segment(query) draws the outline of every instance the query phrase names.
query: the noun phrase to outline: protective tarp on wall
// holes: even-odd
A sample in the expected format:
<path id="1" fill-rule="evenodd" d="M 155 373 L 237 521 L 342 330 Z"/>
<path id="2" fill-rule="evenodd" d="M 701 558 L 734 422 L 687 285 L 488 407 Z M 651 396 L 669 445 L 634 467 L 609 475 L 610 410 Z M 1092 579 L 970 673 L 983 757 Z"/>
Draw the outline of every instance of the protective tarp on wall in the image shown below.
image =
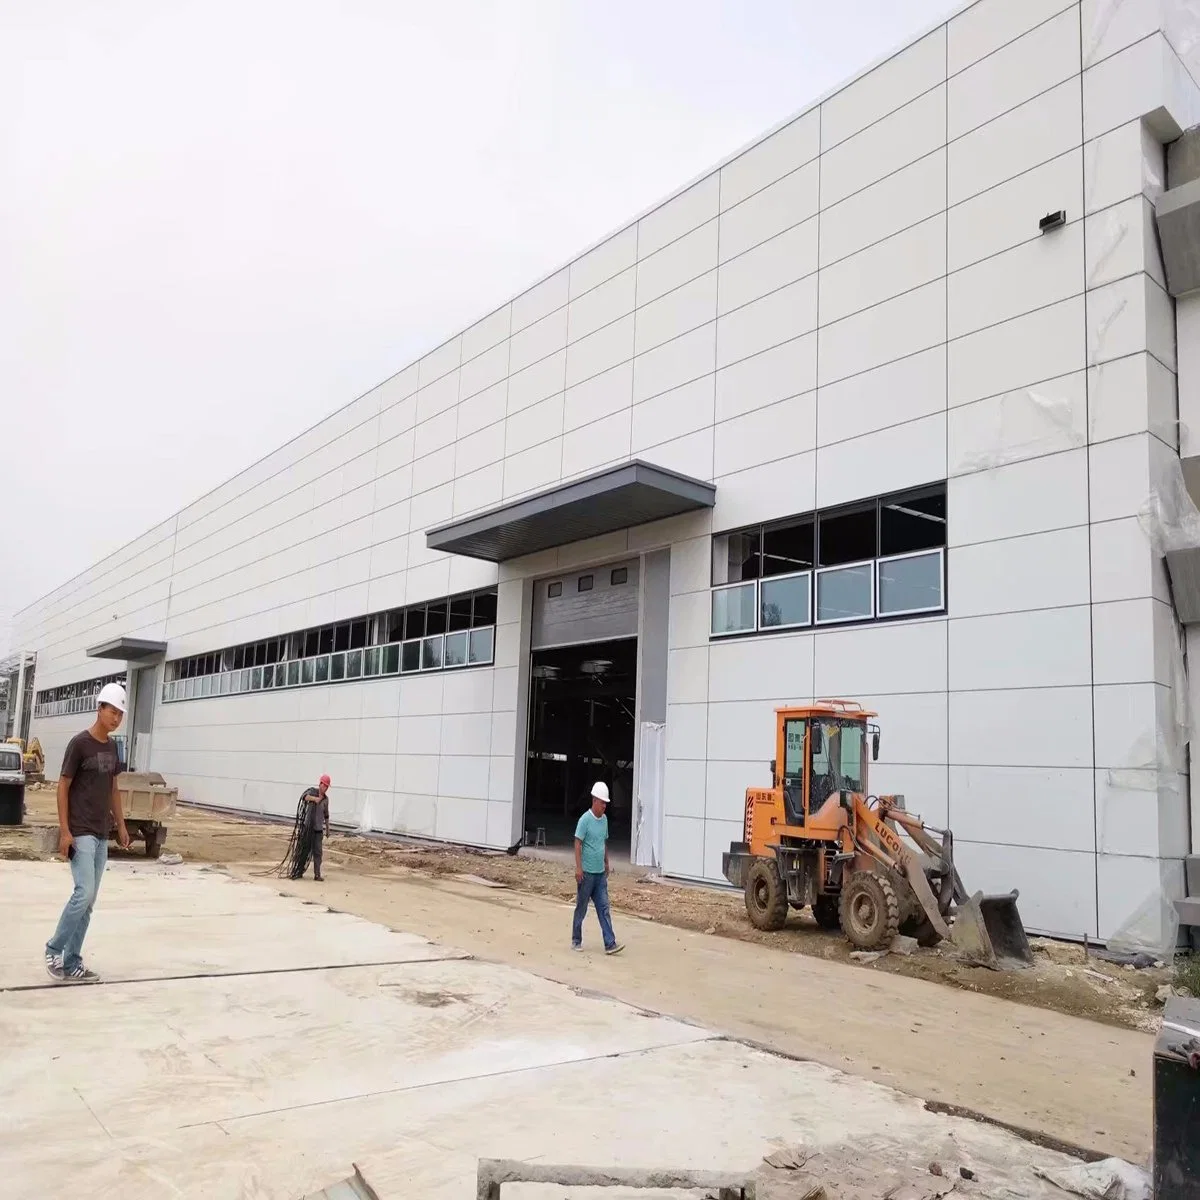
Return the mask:
<path id="1" fill-rule="evenodd" d="M 659 868 L 662 861 L 662 812 L 665 772 L 665 724 L 643 722 L 640 729 L 638 777 L 638 818 L 633 841 L 634 865 Z"/>

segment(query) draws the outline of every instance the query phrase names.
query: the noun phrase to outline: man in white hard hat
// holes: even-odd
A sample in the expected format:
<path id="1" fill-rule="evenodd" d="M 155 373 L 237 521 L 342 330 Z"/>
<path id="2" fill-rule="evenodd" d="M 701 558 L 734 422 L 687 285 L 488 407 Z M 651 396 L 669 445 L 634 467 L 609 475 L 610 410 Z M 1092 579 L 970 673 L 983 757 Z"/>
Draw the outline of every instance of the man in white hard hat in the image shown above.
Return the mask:
<path id="1" fill-rule="evenodd" d="M 601 929 L 606 954 L 619 954 L 624 946 L 617 942 L 612 928 L 607 883 L 609 869 L 607 808 L 609 801 L 609 788 L 603 781 L 592 786 L 590 808 L 582 814 L 576 826 L 574 844 L 577 890 L 577 897 L 573 920 L 572 949 L 582 950 L 582 928 L 589 901 L 594 903 Z"/>
<path id="2" fill-rule="evenodd" d="M 59 853 L 69 861 L 75 888 L 45 949 L 45 969 L 56 982 L 72 984 L 98 983 L 98 976 L 84 966 L 81 953 L 107 857 L 109 830 L 115 824 L 119 844 L 126 849 L 131 842 L 122 815 L 117 776 L 122 768 L 112 735 L 121 724 L 126 710 L 126 691 L 119 683 L 106 684 L 98 694 L 96 718 L 90 728 L 75 735 L 67 745 L 58 783 Z"/>

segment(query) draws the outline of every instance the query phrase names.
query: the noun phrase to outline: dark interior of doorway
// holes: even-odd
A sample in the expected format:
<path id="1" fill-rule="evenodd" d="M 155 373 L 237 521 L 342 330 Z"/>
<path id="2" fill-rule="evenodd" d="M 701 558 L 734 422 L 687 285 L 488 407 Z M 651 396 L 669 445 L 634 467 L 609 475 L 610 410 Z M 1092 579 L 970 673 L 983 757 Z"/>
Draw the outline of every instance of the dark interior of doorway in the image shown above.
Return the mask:
<path id="1" fill-rule="evenodd" d="M 591 786 L 598 780 L 608 784 L 612 798 L 609 808 L 609 837 L 614 850 L 627 852 L 631 841 L 636 682 L 637 642 L 636 638 L 533 652 L 532 660 L 530 716 L 524 826 L 531 846 L 541 828 L 548 846 L 570 846 L 578 818 L 589 805 Z"/>

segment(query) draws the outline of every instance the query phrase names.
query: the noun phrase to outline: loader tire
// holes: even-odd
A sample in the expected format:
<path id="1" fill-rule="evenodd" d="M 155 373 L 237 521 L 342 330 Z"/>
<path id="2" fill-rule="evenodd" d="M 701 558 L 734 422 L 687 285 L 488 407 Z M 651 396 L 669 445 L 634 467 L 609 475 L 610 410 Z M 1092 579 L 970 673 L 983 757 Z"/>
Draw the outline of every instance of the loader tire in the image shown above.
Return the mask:
<path id="1" fill-rule="evenodd" d="M 747 874 L 745 888 L 745 903 L 749 920 L 755 928 L 765 931 L 778 931 L 784 927 L 788 911 L 788 897 L 786 887 L 774 860 L 760 858 L 752 863 Z"/>
<path id="2" fill-rule="evenodd" d="M 818 897 L 812 907 L 813 915 L 818 927 L 827 931 L 832 931 L 840 929 L 840 918 L 838 897 L 833 895 L 823 895 Z"/>
<path id="3" fill-rule="evenodd" d="M 839 906 L 841 927 L 848 940 L 858 948 L 864 950 L 876 950 L 888 948 L 898 932 L 900 907 L 895 888 L 885 876 L 868 871 L 855 871 L 843 886 Z"/>

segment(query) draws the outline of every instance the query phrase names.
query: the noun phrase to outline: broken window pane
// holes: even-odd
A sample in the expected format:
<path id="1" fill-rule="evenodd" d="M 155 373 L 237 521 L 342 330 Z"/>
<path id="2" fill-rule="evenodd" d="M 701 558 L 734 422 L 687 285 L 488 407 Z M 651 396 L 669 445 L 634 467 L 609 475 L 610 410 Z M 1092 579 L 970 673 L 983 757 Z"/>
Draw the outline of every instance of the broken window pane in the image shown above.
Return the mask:
<path id="1" fill-rule="evenodd" d="M 884 557 L 943 547 L 946 543 L 946 495 L 943 488 L 934 493 L 883 501 L 880 505 L 880 555 Z"/>

